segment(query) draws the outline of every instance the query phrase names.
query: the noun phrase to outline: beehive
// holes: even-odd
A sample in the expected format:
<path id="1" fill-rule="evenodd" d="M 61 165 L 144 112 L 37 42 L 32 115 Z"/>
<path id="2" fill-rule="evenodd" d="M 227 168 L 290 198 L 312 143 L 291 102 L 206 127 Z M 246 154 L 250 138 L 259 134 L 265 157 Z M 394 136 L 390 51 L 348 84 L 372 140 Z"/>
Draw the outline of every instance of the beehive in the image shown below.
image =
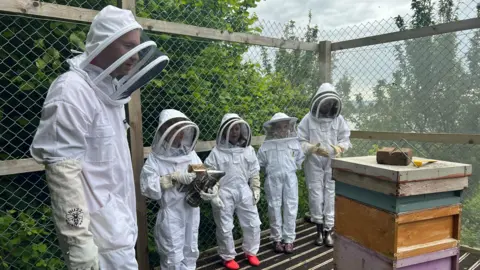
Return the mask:
<path id="1" fill-rule="evenodd" d="M 375 156 L 356 157 L 336 159 L 332 160 L 333 177 L 336 182 L 335 229 L 337 240 L 334 248 L 335 258 L 345 258 L 352 256 L 362 262 L 364 268 L 354 268 L 346 262 L 336 262 L 336 269 L 431 269 L 422 267 L 426 265 L 444 265 L 440 269 L 456 269 L 458 249 L 460 236 L 461 194 L 468 185 L 468 178 L 472 172 L 472 165 L 445 161 L 438 161 L 418 168 L 412 165 L 400 166 L 377 164 Z M 376 268 L 382 262 L 382 268 Z"/>

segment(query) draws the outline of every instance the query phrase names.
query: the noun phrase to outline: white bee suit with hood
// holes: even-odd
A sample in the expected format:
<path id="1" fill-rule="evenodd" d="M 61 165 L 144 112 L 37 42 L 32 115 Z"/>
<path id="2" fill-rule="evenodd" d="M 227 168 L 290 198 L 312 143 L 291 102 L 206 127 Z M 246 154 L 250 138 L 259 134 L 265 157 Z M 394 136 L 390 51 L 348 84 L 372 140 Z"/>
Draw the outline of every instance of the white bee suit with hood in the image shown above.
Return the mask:
<path id="1" fill-rule="evenodd" d="M 148 82 L 143 75 L 152 75 L 165 67 L 168 58 L 164 55 L 145 61 L 140 55 L 140 60 L 130 73 L 122 78 L 112 78 L 109 74 L 117 67 L 137 53 L 141 55 L 141 49 L 135 47 L 126 56 L 119 59 L 105 70 L 89 63 L 111 43 L 126 33 L 141 28 L 130 11 L 107 6 L 95 16 L 87 36 L 85 52 L 68 61 L 71 69 L 55 80 L 48 91 L 41 114 L 41 119 L 30 149 L 32 156 L 36 161 L 45 165 L 46 178 L 50 193 L 53 217 L 59 241 L 68 269 L 138 269 L 134 249 L 137 238 L 136 207 L 135 190 L 131 160 L 127 137 L 127 124 L 124 106 L 130 99 L 131 87 Z M 151 42 L 139 46 L 155 48 Z M 152 66 L 146 67 L 147 62 Z"/>
<path id="2" fill-rule="evenodd" d="M 141 173 L 141 191 L 143 195 L 156 200 L 160 206 L 156 221 L 154 233 L 157 249 L 160 255 L 161 268 L 165 270 L 194 270 L 199 253 L 197 241 L 200 218 L 200 208 L 190 206 L 185 199 L 186 193 L 185 185 L 175 181 L 167 188 L 161 184 L 161 177 L 167 176 L 177 172 L 187 175 L 188 164 L 203 164 L 194 149 L 198 136 L 198 127 L 179 111 L 169 109 L 161 111 L 159 125 L 152 144 L 152 151 L 149 155 Z M 180 147 L 172 148 L 172 141 L 179 131 L 184 134 Z M 174 124 L 168 124 L 168 120 L 179 120 Z"/>
<path id="3" fill-rule="evenodd" d="M 267 198 L 271 232 L 271 237 L 273 241 L 280 241 L 284 240 L 284 243 L 293 243 L 296 235 L 295 230 L 296 220 L 298 209 L 298 183 L 296 171 L 301 169 L 301 165 L 304 159 L 304 156 L 295 130 L 297 118 L 289 116 L 283 113 L 276 113 L 271 119 L 264 124 L 264 128 L 266 137 L 258 152 L 258 158 L 260 167 L 265 168 L 266 179 L 265 180 L 265 193 Z M 276 134 L 275 123 L 288 122 L 287 130 L 282 134 Z M 283 216 L 282 213 L 282 204 L 283 206 Z"/>
<path id="4" fill-rule="evenodd" d="M 332 179 L 331 158 L 334 158 L 336 154 L 334 148 L 330 145 L 339 146 L 346 150 L 351 147 L 350 140 L 350 130 L 344 118 L 340 115 L 341 109 L 341 101 L 333 85 L 324 82 L 319 88 L 312 100 L 310 112 L 302 119 L 298 127 L 298 136 L 305 154 L 305 174 L 307 186 L 309 194 L 309 208 L 312 222 L 319 224 L 324 224 L 324 229 L 330 231 L 334 225 L 334 210 L 335 184 Z M 314 147 L 318 144 L 328 152 L 328 157 L 312 154 Z M 322 104 L 327 103 L 328 99 L 334 101 L 332 106 L 324 113 L 320 111 Z"/>
<path id="5" fill-rule="evenodd" d="M 243 233 L 243 249 L 245 253 L 255 257 L 259 249 L 260 241 L 260 227 L 261 223 L 256 205 L 260 195 L 259 164 L 254 149 L 250 144 L 251 138 L 251 133 L 249 125 L 241 118 L 237 114 L 229 113 L 223 116 L 217 135 L 216 146 L 205 160 L 205 164 L 209 167 L 223 171 L 227 174 L 219 181 L 219 195 L 224 205 L 223 209 L 217 206 L 212 204 L 214 218 L 216 225 L 216 235 L 219 255 L 226 261 L 233 260 L 237 254 L 235 248 L 232 230 L 234 226 L 233 216 L 235 212 L 240 222 Z M 229 142 L 228 138 L 233 126 L 239 124 L 241 137 L 235 145 Z"/>

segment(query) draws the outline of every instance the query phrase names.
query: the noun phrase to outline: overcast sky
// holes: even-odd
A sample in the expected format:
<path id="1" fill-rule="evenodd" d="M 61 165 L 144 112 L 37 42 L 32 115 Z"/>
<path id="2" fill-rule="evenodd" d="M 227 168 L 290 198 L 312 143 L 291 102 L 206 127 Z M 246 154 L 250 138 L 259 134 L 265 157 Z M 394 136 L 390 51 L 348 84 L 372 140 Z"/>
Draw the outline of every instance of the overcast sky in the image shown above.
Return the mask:
<path id="1" fill-rule="evenodd" d="M 411 15 L 411 0 L 266 0 L 262 0 L 255 9 L 250 10 L 258 15 L 263 30 L 262 35 L 271 37 L 282 38 L 283 25 L 290 20 L 296 21 L 298 28 L 294 30 L 297 37 L 303 36 L 304 28 L 308 22 L 308 11 L 312 10 L 312 25 L 318 25 L 320 32 L 320 40 L 329 40 L 333 42 L 358 38 L 398 31 L 393 18 L 399 15 Z M 394 45 L 402 42 L 396 42 L 335 52 L 336 69 L 333 75 L 334 84 L 344 73 L 353 79 L 352 93 L 362 93 L 365 99 L 371 98 L 371 91 L 381 78 L 390 83 L 392 74 L 397 67 Z M 455 0 L 454 2 L 458 7 L 458 19 L 472 18 L 476 16 L 476 0 Z M 469 42 L 468 37 L 471 31 L 466 31 L 459 34 L 459 58 L 464 58 Z M 252 46 L 244 58 L 259 63 L 261 59 L 258 46 Z M 273 59 L 276 49 L 268 48 L 269 56 Z M 435 12 L 439 11 L 436 6 Z"/>
<path id="2" fill-rule="evenodd" d="M 262 0 L 255 9 L 250 10 L 256 12 L 260 19 L 284 23 L 290 20 L 294 20 L 303 26 L 307 24 L 308 20 L 308 12 L 312 9 L 312 20 L 313 24 L 317 24 L 320 28 L 325 30 L 333 28 L 343 27 L 368 21 L 383 19 L 387 19 L 399 15 L 404 15 L 409 13 L 411 0 Z"/>

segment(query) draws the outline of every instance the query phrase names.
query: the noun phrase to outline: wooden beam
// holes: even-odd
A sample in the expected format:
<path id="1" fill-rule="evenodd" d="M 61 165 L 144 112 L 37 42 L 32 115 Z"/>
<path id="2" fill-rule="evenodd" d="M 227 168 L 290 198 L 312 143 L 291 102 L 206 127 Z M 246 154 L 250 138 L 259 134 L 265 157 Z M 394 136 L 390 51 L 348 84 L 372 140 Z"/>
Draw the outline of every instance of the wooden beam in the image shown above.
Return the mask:
<path id="1" fill-rule="evenodd" d="M 408 141 L 419 142 L 439 143 L 452 144 L 480 144 L 480 134 L 471 134 L 437 133 L 409 133 L 387 132 L 361 131 L 351 131 L 351 135 L 350 138 L 360 139 L 375 140 L 390 140 L 395 141 L 399 140 L 404 139 Z"/>
<path id="2" fill-rule="evenodd" d="M 42 171 L 44 170 L 44 165 L 36 163 L 36 161 L 32 158 L 27 158 L 25 159 L 20 159 L 8 160 L 0 161 L 0 176 L 17 174 L 33 172 Z"/>
<path id="3" fill-rule="evenodd" d="M 145 196 L 142 195 L 141 190 L 141 173 L 144 163 L 143 139 L 142 124 L 142 111 L 140 90 L 137 89 L 131 96 L 131 99 L 127 106 L 128 119 L 130 127 L 130 146 L 134 179 L 136 196 L 136 212 L 138 231 L 137 241 L 135 246 L 137 263 L 140 270 L 149 270 L 148 230 L 147 204 Z M 136 10 L 136 0 L 121 0 L 121 8 L 129 10 L 135 15 Z"/>
<path id="4" fill-rule="evenodd" d="M 238 32 L 230 33 L 226 31 L 215 29 L 195 26 L 152 19 L 137 17 L 137 21 L 146 29 L 154 32 L 188 36 L 212 40 L 232 42 L 246 44 L 272 47 L 288 49 L 296 49 L 310 51 L 318 51 L 318 44 L 311 42 L 305 42 L 266 37 L 259 35 Z M 37 0 L 0 0 L 0 11 L 26 15 L 30 15 L 70 21 L 83 22 L 90 23 L 98 11 L 87 9 L 49 3 L 41 2 Z"/>
<path id="5" fill-rule="evenodd" d="M 444 143 L 447 144 L 470 144 L 475 145 L 480 144 L 480 134 L 454 134 L 432 133 L 406 133 L 362 131 L 351 131 L 351 139 L 355 139 L 397 141 L 403 139 L 414 142 Z M 43 165 L 38 165 L 31 157 L 26 159 L 8 160 L 0 161 L 0 176 L 40 171 L 44 170 Z M 215 145 L 215 141 L 198 141 L 195 149 L 198 152 L 203 152 L 210 151 Z M 260 146 L 264 139 L 264 136 L 254 136 L 252 139 L 252 146 Z M 150 147 L 143 147 L 143 157 L 147 157 L 151 150 Z"/>
<path id="6" fill-rule="evenodd" d="M 307 51 L 318 51 L 318 44 L 311 42 L 306 42 L 287 40 L 276 38 L 266 37 L 259 35 L 235 32 L 233 34 L 226 31 L 177 23 L 163 21 L 144 18 L 137 18 L 138 22 L 146 29 L 156 32 L 160 32 L 172 34 L 183 35 L 194 37 L 203 38 L 211 40 L 224 41 L 247 44 L 288 49 L 295 49 Z"/>
<path id="7" fill-rule="evenodd" d="M 0 0 L 0 11 L 3 11 L 17 14 L 26 15 L 30 15 L 55 19 L 59 19 L 63 20 L 81 22 L 90 23 L 98 12 L 98 11 L 87 9 L 69 6 L 47 3 L 36 0 Z"/>
<path id="8" fill-rule="evenodd" d="M 320 66 L 320 83 L 328 83 L 326 82 L 332 83 L 331 78 L 331 70 L 332 66 L 331 55 L 331 42 L 329 41 L 323 41 L 319 43 L 319 48 L 318 59 Z"/>
<path id="9" fill-rule="evenodd" d="M 216 144 L 216 141 L 212 140 L 214 141 L 198 141 L 196 145 L 195 150 L 197 153 L 202 152 L 207 152 L 213 149 L 213 148 Z M 254 146 L 259 146 L 263 143 L 265 136 L 253 136 L 252 139 L 251 145 Z M 144 147 L 144 158 L 147 158 L 149 154 L 151 151 L 151 147 Z"/>
<path id="10" fill-rule="evenodd" d="M 480 28 L 480 18 L 469 19 L 446 23 L 431 26 L 408 30 L 385 34 L 350 40 L 332 43 L 331 51 L 335 51 L 349 49 L 386 43 L 404 40 L 419 38 L 436 35 L 479 28 Z"/>

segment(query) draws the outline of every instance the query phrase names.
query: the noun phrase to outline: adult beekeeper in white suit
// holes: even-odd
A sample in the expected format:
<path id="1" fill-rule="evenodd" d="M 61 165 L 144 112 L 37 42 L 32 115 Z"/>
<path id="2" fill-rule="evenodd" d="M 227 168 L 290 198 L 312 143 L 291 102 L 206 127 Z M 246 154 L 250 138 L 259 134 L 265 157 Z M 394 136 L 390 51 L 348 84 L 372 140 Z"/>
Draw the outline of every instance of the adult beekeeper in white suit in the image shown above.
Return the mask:
<path id="1" fill-rule="evenodd" d="M 307 186 L 309 194 L 309 206 L 311 221 L 317 224 L 317 234 L 316 245 L 322 245 L 333 246 L 334 242 L 332 235 L 332 230 L 334 226 L 334 215 L 335 183 L 332 179 L 331 159 L 339 156 L 351 147 L 350 138 L 350 130 L 346 121 L 340 114 L 342 109 L 342 101 L 332 84 L 325 83 L 321 85 L 311 101 L 310 107 L 310 111 L 301 121 L 298 127 L 298 135 L 303 149 L 306 156 L 305 163 L 305 174 Z"/>
<path id="2" fill-rule="evenodd" d="M 234 212 L 237 216 L 243 233 L 243 241 L 242 248 L 249 263 L 253 266 L 257 266 L 261 263 L 256 256 L 260 245 L 260 227 L 261 223 L 256 205 L 260 198 L 260 190 L 259 163 L 251 143 L 251 130 L 247 122 L 234 113 L 228 113 L 223 116 L 217 135 L 216 145 L 204 162 L 206 166 L 223 171 L 227 174 L 220 181 L 219 195 L 225 207 L 220 208 L 212 203 L 214 220 L 216 224 L 216 236 L 218 247 L 218 252 L 226 268 L 231 269 L 239 269 L 239 265 L 235 260 L 236 253 L 232 231 L 234 227 Z"/>
<path id="3" fill-rule="evenodd" d="M 136 206 L 135 191 L 132 167 L 126 132 L 128 127 L 124 107 L 133 91 L 145 85 L 149 80 L 158 75 L 168 62 L 168 57 L 158 51 L 154 42 L 148 40 L 131 11 L 121 9 L 108 5 L 98 13 L 93 20 L 87 36 L 85 52 L 69 60 L 70 70 L 58 77 L 51 85 L 42 109 L 41 119 L 30 150 L 33 157 L 36 161 L 45 165 L 46 178 L 50 193 L 53 218 L 59 241 L 68 269 L 138 269 L 134 249 L 137 238 Z"/>
<path id="4" fill-rule="evenodd" d="M 288 253 L 292 253 L 294 248 L 293 244 L 296 235 L 295 231 L 298 208 L 298 183 L 296 171 L 302 169 L 301 165 L 304 159 L 304 155 L 297 137 L 296 126 L 297 118 L 289 116 L 280 112 L 274 115 L 270 120 L 264 123 L 265 139 L 258 152 L 258 158 L 260 167 L 265 171 L 265 192 L 268 204 L 268 211 L 270 223 L 270 232 L 274 250 L 279 253 L 283 252 Z"/>
<path id="5" fill-rule="evenodd" d="M 194 270 L 199 253 L 197 240 L 200 218 L 200 208 L 190 206 L 186 199 L 188 187 L 196 177 L 196 173 L 188 173 L 188 164 L 203 164 L 194 150 L 199 134 L 199 130 L 196 124 L 192 122 L 181 112 L 171 109 L 161 111 L 159 124 L 152 145 L 152 151 L 149 155 L 141 173 L 141 191 L 143 195 L 157 201 L 160 207 L 156 221 L 154 234 L 158 253 L 159 251 L 161 269 L 168 270 Z M 201 192 L 202 199 L 212 201 L 213 205 L 224 207 L 218 195 L 218 186 L 213 187 L 210 194 Z"/>

